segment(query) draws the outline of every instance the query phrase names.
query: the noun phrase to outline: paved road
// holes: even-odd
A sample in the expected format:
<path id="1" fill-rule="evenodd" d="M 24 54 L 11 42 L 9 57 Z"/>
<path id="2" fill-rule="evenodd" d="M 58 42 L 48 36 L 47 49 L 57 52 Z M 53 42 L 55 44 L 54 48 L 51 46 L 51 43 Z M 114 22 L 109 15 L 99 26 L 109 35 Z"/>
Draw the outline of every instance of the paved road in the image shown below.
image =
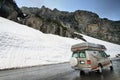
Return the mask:
<path id="1" fill-rule="evenodd" d="M 101 75 L 94 73 L 96 72 L 91 72 L 90 75 L 85 75 L 81 76 L 79 71 L 76 71 L 72 69 L 71 68 L 69 64 L 70 63 L 57 64 L 57 65 L 41 66 L 29 68 L 20 69 L 12 70 L 0 71 L 0 80 L 120 80 L 120 60 L 115 60 L 114 62 L 113 60 L 114 71 L 112 72 L 108 69 L 103 70 L 103 74 Z"/>

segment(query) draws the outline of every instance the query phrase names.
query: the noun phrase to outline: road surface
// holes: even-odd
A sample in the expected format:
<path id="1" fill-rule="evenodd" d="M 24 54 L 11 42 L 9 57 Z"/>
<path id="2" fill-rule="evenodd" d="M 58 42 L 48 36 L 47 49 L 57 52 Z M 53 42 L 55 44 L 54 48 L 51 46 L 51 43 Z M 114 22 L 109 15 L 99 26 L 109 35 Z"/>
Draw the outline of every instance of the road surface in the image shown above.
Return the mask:
<path id="1" fill-rule="evenodd" d="M 79 71 L 76 71 L 72 69 L 71 68 L 69 64 L 69 63 L 58 64 L 54 65 L 44 66 L 40 66 L 28 68 L 20 69 L 10 70 L 0 71 L 0 80 L 120 80 L 120 60 L 115 60 L 113 61 L 114 71 L 111 72 L 109 69 L 105 69 L 103 70 L 103 74 L 101 74 L 101 75 L 94 72 L 91 72 L 90 75 L 85 75 L 81 76 Z"/>

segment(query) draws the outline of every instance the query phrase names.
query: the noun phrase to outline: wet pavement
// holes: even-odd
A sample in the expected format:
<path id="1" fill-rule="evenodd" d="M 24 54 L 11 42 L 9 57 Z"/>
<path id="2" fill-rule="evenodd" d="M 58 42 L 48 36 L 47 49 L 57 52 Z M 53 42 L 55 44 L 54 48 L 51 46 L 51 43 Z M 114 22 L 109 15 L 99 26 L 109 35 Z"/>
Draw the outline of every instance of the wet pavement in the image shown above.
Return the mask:
<path id="1" fill-rule="evenodd" d="M 72 69 L 71 68 L 69 64 L 69 63 L 58 64 L 54 65 L 44 66 L 40 66 L 28 68 L 20 69 L 12 70 L 0 71 L 0 80 L 120 80 L 120 60 L 114 60 L 113 63 L 114 70 L 112 71 L 108 70 L 110 69 L 105 69 L 103 70 L 103 74 L 98 74 L 94 72 L 90 72 L 89 74 L 81 75 L 79 70 L 76 71 Z"/>
<path id="2" fill-rule="evenodd" d="M 114 70 L 112 71 L 109 70 L 111 69 L 103 69 L 103 73 L 101 74 L 99 74 L 95 72 L 90 72 L 89 74 L 81 75 L 79 71 L 77 71 L 70 73 L 70 74 L 60 78 L 61 77 L 54 79 L 51 80 L 120 80 L 120 60 L 115 60 L 114 62 L 113 60 L 113 64 Z"/>
<path id="3" fill-rule="evenodd" d="M 74 71 L 71 73 L 64 75 L 65 76 L 56 77 L 56 79 L 55 78 L 50 80 L 54 80 L 120 80 L 120 59 L 118 60 L 114 60 L 113 63 L 114 70 L 112 71 L 111 72 L 109 68 L 107 69 L 103 69 L 103 73 L 101 74 L 99 74 L 95 72 L 91 72 L 88 74 L 82 75 L 81 76 L 80 71 Z"/>

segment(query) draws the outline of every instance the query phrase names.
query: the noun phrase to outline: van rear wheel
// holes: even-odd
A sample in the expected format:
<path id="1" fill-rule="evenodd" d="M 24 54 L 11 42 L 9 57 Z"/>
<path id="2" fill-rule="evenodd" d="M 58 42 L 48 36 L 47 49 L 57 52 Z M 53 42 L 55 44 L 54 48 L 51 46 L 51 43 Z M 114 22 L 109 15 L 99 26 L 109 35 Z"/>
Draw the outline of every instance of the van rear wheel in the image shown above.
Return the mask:
<path id="1" fill-rule="evenodd" d="M 85 75 L 85 72 L 81 70 L 80 73 L 80 75 Z"/>

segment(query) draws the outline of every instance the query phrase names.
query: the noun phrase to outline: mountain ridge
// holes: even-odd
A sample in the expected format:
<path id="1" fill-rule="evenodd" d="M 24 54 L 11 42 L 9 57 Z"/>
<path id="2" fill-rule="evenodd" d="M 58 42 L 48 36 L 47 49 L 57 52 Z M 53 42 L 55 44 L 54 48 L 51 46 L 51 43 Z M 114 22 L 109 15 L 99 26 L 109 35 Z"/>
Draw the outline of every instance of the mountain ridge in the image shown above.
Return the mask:
<path id="1" fill-rule="evenodd" d="M 3 17 L 4 17 L 17 22 L 28 26 L 41 31 L 45 33 L 55 34 L 58 35 L 66 37 L 70 37 L 72 38 L 77 37 L 84 40 L 81 35 L 74 34 L 74 32 L 82 33 L 83 34 L 96 38 L 106 41 L 112 42 L 113 43 L 120 44 L 120 21 L 115 21 L 109 20 L 106 18 L 101 18 L 95 13 L 89 11 L 79 10 L 73 11 L 75 12 L 60 11 L 57 9 L 56 8 L 52 10 L 43 6 L 41 8 L 27 7 L 23 7 L 20 9 L 17 5 L 14 0 L 8 1 L 1 5 L 1 1 L 5 1 L 3 0 L 1 0 L 0 3 L 1 8 L 0 9 L 0 13 L 3 12 L 5 12 L 5 16 L 3 13 Z M 1 13 L 0 15 L 1 17 Z"/>
<path id="2" fill-rule="evenodd" d="M 87 11 L 82 10 L 78 10 L 74 12 L 60 11 L 56 9 L 56 8 L 52 10 L 43 6 L 40 8 L 33 8 L 23 7 L 21 8 L 22 12 L 29 15 L 29 18 L 27 18 L 24 24 L 32 27 L 41 31 L 45 33 L 50 33 L 59 35 L 64 36 L 71 37 L 75 37 L 74 31 L 87 35 L 93 37 L 103 40 L 115 43 L 120 44 L 119 39 L 120 41 L 120 25 L 120 21 L 115 21 L 109 20 L 106 18 L 101 18 L 95 13 Z M 41 24 L 33 26 L 34 22 L 36 22 L 38 21 L 32 19 L 37 18 L 38 18 L 38 16 L 41 21 Z M 38 23 L 34 23 L 36 24 Z M 57 30 L 54 30 L 55 29 Z"/>

